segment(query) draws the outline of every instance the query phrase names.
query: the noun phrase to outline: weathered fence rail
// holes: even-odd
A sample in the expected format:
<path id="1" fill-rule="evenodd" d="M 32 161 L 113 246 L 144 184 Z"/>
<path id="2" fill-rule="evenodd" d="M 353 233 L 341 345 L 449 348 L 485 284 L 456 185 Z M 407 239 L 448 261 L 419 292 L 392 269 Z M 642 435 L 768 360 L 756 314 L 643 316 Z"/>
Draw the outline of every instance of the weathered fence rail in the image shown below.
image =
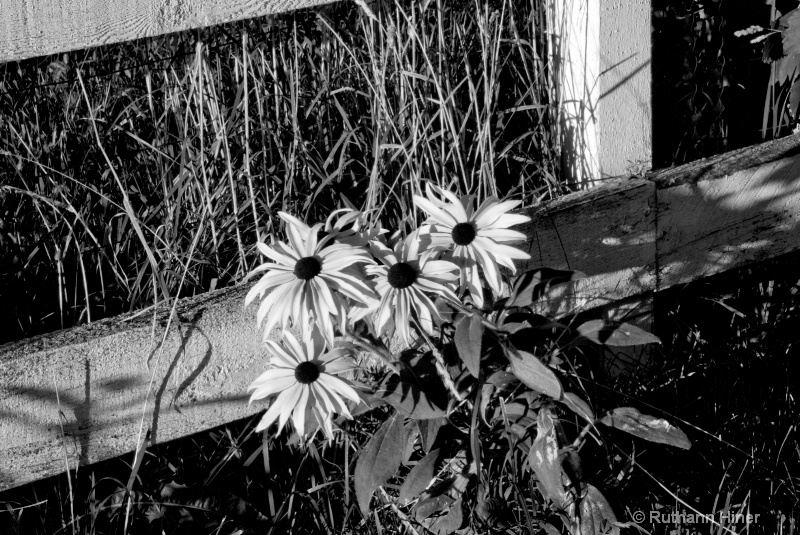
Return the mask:
<path id="1" fill-rule="evenodd" d="M 162 442 L 256 413 L 261 407 L 246 405 L 246 386 L 268 364 L 255 323 L 254 307 L 243 309 L 243 298 L 247 288 L 241 286 L 178 302 L 170 331 L 164 336 L 170 307 L 164 306 L 156 313 L 126 315 L 0 347 L 0 490 L 134 450 L 143 431 L 149 431 L 152 442 Z M 530 236 L 531 265 L 578 269 L 587 275 L 568 296 L 553 295 L 550 312 L 561 315 L 646 296 L 658 290 L 800 249 L 800 156 L 800 136 L 792 137 L 654 174 L 645 179 L 617 180 L 588 191 L 576 193 L 530 211 L 534 221 L 525 229 Z"/>
<path id="2" fill-rule="evenodd" d="M 86 0 L 78 2 L 71 0 L 4 0 L 0 5 L 0 63 L 144 38 L 195 28 L 203 27 L 330 3 L 337 0 Z"/>

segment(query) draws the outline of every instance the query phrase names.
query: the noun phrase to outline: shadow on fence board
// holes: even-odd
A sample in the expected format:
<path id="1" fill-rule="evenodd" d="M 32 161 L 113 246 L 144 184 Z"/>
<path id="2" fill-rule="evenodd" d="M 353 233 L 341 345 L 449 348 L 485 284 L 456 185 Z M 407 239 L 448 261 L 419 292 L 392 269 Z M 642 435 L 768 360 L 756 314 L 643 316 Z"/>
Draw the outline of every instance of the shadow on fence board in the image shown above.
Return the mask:
<path id="1" fill-rule="evenodd" d="M 0 485 L 0 491 L 58 473 L 66 468 L 96 462 L 134 450 L 149 432 L 151 442 L 163 442 L 251 415 L 262 407 L 247 405 L 246 387 L 269 364 L 255 320 L 255 307 L 243 308 L 247 286 L 239 286 L 180 301 L 170 322 L 170 306 L 119 317 L 0 346 Z M 534 220 L 526 227 L 532 259 L 528 265 L 580 270 L 587 275 L 568 291 L 550 295 L 545 312 L 558 316 L 637 299 L 645 301 L 655 291 L 800 249 L 800 158 L 793 155 L 800 146 L 800 137 L 793 137 L 649 175 L 648 179 L 623 179 L 529 210 Z"/>

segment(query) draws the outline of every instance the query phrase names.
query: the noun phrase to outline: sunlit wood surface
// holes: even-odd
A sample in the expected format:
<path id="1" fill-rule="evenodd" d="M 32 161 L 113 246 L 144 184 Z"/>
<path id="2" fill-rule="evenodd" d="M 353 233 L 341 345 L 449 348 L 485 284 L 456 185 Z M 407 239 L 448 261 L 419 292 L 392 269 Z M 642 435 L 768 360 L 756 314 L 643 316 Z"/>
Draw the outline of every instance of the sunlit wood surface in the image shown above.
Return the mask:
<path id="1" fill-rule="evenodd" d="M 138 440 L 149 433 L 152 442 L 163 442 L 258 412 L 264 405 L 247 406 L 246 386 L 269 365 L 255 325 L 255 307 L 243 308 L 246 287 L 235 287 L 180 302 L 169 333 L 164 337 L 170 307 L 161 307 L 154 319 L 153 311 L 104 320 L 93 324 L 0 346 L 0 490 L 134 450 Z M 531 210 L 533 220 L 525 230 L 531 237 L 528 248 L 533 257 L 529 265 L 580 270 L 588 276 L 568 292 L 553 292 L 544 307 L 557 316 L 607 305 L 616 306 L 621 300 L 645 301 L 653 292 L 800 249 L 800 157 L 795 156 L 800 139 L 793 137 L 656 173 L 644 179 L 616 180 L 589 191 L 579 192 Z"/>
<path id="2" fill-rule="evenodd" d="M 1 0 L 0 5 L 0 63 L 160 35 L 178 31 L 267 15 L 329 3 L 333 0 Z"/>

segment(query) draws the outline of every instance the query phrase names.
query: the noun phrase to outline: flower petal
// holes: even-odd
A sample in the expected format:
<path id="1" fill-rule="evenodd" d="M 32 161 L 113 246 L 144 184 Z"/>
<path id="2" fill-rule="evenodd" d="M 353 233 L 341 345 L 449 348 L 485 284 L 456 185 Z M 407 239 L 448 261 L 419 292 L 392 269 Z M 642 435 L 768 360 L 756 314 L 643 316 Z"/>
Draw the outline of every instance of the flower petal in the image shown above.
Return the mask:
<path id="1" fill-rule="evenodd" d="M 477 231 L 477 236 L 483 237 L 499 243 L 518 243 L 527 239 L 527 237 L 524 233 L 504 228 L 490 228 L 488 229 L 481 229 Z"/>
<path id="2" fill-rule="evenodd" d="M 294 274 L 290 272 L 276 272 L 266 274 L 252 287 L 246 296 L 245 301 L 245 306 L 248 306 L 255 298 L 263 295 L 263 293 L 277 286 L 290 282 L 296 278 Z"/>
<path id="3" fill-rule="evenodd" d="M 295 386 L 291 387 L 280 394 L 276 402 L 281 402 L 279 421 L 278 433 L 280 433 L 294 410 L 302 394 L 302 392 L 306 387 L 298 382 Z M 281 397 L 285 397 L 285 399 L 281 401 Z"/>
<path id="4" fill-rule="evenodd" d="M 341 378 L 326 374 L 320 374 L 320 375 L 317 381 L 333 392 L 350 400 L 356 403 L 360 403 L 361 399 L 357 392 Z"/>
<path id="5" fill-rule="evenodd" d="M 258 242 L 256 246 L 261 254 L 278 263 L 288 266 L 294 266 L 298 258 L 293 257 L 282 252 L 277 251 L 264 243 Z"/>
<path id="6" fill-rule="evenodd" d="M 305 435 L 305 419 L 307 403 L 309 399 L 310 387 L 303 387 L 301 390 L 301 394 L 299 399 L 297 402 L 293 412 L 293 421 L 295 429 L 301 437 Z"/>
<path id="7" fill-rule="evenodd" d="M 414 204 L 428 214 L 429 218 L 429 222 L 434 222 L 448 229 L 452 229 L 458 222 L 450 213 L 442 209 L 430 200 L 420 196 L 414 195 L 413 200 Z"/>
<path id="8" fill-rule="evenodd" d="M 286 368 L 272 368 L 263 373 L 248 386 L 248 390 L 254 390 L 250 399 L 250 403 L 255 400 L 262 399 L 287 388 L 295 381 L 294 371 Z"/>

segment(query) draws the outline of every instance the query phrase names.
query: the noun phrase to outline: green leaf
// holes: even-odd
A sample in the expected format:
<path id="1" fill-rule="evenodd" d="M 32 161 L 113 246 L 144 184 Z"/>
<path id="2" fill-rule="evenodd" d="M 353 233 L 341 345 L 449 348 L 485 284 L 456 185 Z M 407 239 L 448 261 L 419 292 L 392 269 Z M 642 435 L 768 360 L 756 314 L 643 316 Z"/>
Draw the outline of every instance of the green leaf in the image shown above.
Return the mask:
<path id="1" fill-rule="evenodd" d="M 419 354 L 408 352 L 400 358 L 398 364 L 399 374 L 391 374 L 383 381 L 374 394 L 393 406 L 399 411 L 408 416 L 417 419 L 428 419 L 440 417 L 446 415 L 447 399 L 446 390 L 436 371 L 429 354 Z"/>
<path id="2" fill-rule="evenodd" d="M 478 378 L 480 371 L 481 348 L 484 329 L 481 316 L 477 313 L 471 316 L 465 316 L 456 323 L 455 342 L 456 348 L 460 357 L 473 377 Z"/>
<path id="3" fill-rule="evenodd" d="M 436 297 L 434 301 L 434 305 L 440 316 L 433 315 L 433 320 L 437 327 L 441 327 L 442 324 L 449 323 L 455 323 L 463 313 L 454 307 L 445 299 L 441 297 Z"/>
<path id="4" fill-rule="evenodd" d="M 553 503 L 557 509 L 562 509 L 568 504 L 568 496 L 563 483 L 563 472 L 557 439 L 551 410 L 543 407 L 539 412 L 537 420 L 537 436 L 529 452 L 528 462 L 538 479 L 540 489 L 543 495 Z"/>
<path id="5" fill-rule="evenodd" d="M 459 499 L 451 504 L 446 515 L 426 519 L 423 523 L 427 530 L 437 535 L 449 535 L 461 528 L 464 522 L 463 511 L 463 500 Z"/>
<path id="6" fill-rule="evenodd" d="M 405 445 L 401 461 L 401 465 L 407 465 L 416 450 L 415 446 L 416 440 L 420 435 L 419 427 L 416 425 L 416 421 L 412 419 L 405 424 L 406 432 Z"/>
<path id="7" fill-rule="evenodd" d="M 578 452 L 570 446 L 561 449 L 561 463 L 562 469 L 569 479 L 574 489 L 583 489 L 586 484 L 583 477 L 582 461 Z"/>
<path id="8" fill-rule="evenodd" d="M 374 491 L 394 475 L 400 465 L 406 441 L 406 430 L 403 424 L 403 415 L 396 413 L 384 423 L 364 448 L 358 458 L 354 474 L 354 480 L 356 495 L 362 513 L 366 516 L 369 512 L 369 504 Z"/>
<path id="9" fill-rule="evenodd" d="M 580 503 L 580 535 L 619 535 L 620 531 L 617 519 L 611 507 L 606 499 L 597 488 L 589 483 L 585 494 Z"/>
<path id="10" fill-rule="evenodd" d="M 423 492 L 434 478 L 436 465 L 440 456 L 440 449 L 434 449 L 421 459 L 408 474 L 403 484 L 400 489 L 398 500 L 398 505 L 404 505 L 418 496 Z"/>
<path id="11" fill-rule="evenodd" d="M 779 25 L 784 28 L 782 32 L 783 52 L 786 56 L 791 56 L 800 55 L 800 9 L 794 9 L 779 18 Z M 777 82 L 782 83 L 783 79 Z"/>
<path id="12" fill-rule="evenodd" d="M 416 420 L 417 425 L 421 436 L 423 449 L 426 453 L 430 451 L 435 441 L 440 429 L 447 421 L 445 417 L 437 417 L 439 418 L 425 419 L 420 419 Z"/>
<path id="13" fill-rule="evenodd" d="M 418 502 L 414 507 L 412 511 L 415 519 L 420 522 L 436 514 L 444 511 L 453 504 L 460 500 L 472 478 L 471 474 L 462 472 L 454 475 L 434 485 L 423 494 Z"/>
<path id="14" fill-rule="evenodd" d="M 555 399 L 560 399 L 562 395 L 563 391 L 562 385 L 554 372 L 536 357 L 530 353 L 507 347 L 506 354 L 511 365 L 512 371 L 523 383 L 534 390 L 545 394 Z"/>
<path id="15" fill-rule="evenodd" d="M 575 271 L 557 270 L 544 267 L 540 267 L 526 272 L 521 275 L 516 280 L 512 288 L 511 293 L 505 305 L 507 307 L 523 307 L 531 305 L 547 292 L 549 288 L 555 285 L 577 280 L 586 277 L 583 273 Z"/>
<path id="16" fill-rule="evenodd" d="M 589 422 L 593 422 L 595 419 L 594 413 L 585 401 L 574 393 L 569 392 L 564 394 L 562 401 L 568 408 Z"/>
<path id="17" fill-rule="evenodd" d="M 486 383 L 492 385 L 500 391 L 506 390 L 509 386 L 518 381 L 517 377 L 513 374 L 502 370 L 498 370 L 491 375 L 486 379 Z"/>
<path id="18" fill-rule="evenodd" d="M 529 403 L 514 401 L 497 408 L 494 413 L 492 421 L 502 421 L 508 425 L 508 430 L 521 439 L 527 435 L 530 429 L 536 425 L 538 411 L 532 407 Z"/>
<path id="19" fill-rule="evenodd" d="M 608 322 L 601 319 L 587 321 L 576 329 L 581 336 L 601 345 L 612 346 L 629 346 L 653 343 L 661 343 L 660 339 L 656 336 L 634 325 L 626 323 Z"/>
<path id="20" fill-rule="evenodd" d="M 626 432 L 652 442 L 670 445 L 684 449 L 690 449 L 691 443 L 686 435 L 678 428 L 670 424 L 667 420 L 641 414 L 636 408 L 624 407 L 615 409 L 602 418 L 601 422 L 606 425 Z"/>
<path id="21" fill-rule="evenodd" d="M 427 492 L 420 500 L 413 509 L 415 519 L 420 522 L 435 514 L 443 511 L 455 502 L 456 500 L 448 495 L 443 493 L 439 493 L 431 495 L 427 495 Z"/>

